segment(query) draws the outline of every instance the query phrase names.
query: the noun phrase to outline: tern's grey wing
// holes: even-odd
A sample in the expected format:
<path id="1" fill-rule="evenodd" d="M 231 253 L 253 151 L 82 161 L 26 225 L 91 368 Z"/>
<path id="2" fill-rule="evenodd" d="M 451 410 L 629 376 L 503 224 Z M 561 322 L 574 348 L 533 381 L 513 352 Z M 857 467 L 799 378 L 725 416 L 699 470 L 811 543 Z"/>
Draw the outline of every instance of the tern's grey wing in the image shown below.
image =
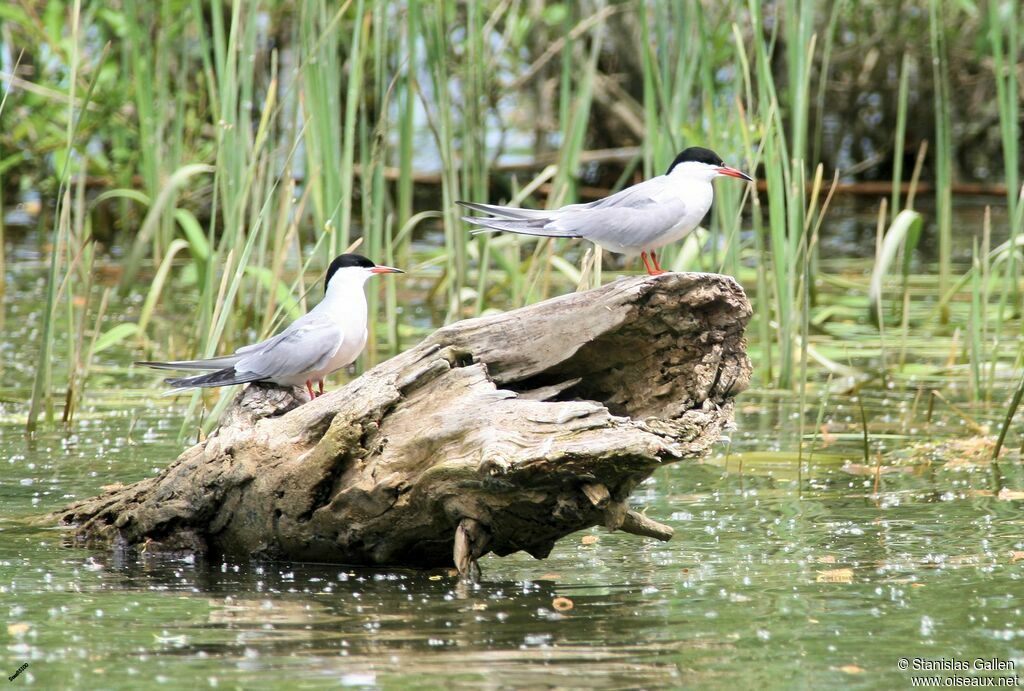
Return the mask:
<path id="1" fill-rule="evenodd" d="M 659 176 L 630 187 L 594 202 L 575 204 L 547 211 L 529 211 L 479 204 L 460 203 L 475 210 L 491 213 L 493 217 L 465 217 L 466 221 L 486 229 L 473 232 L 508 231 L 528 235 L 554 237 L 584 237 L 616 252 L 631 254 L 664 244 L 665 234 L 680 222 L 686 211 L 686 205 L 672 189 L 671 181 L 665 176 Z"/>
<path id="2" fill-rule="evenodd" d="M 239 361 L 243 356 L 261 351 L 271 347 L 277 342 L 288 337 L 291 332 L 316 319 L 316 316 L 308 313 L 299 318 L 280 333 L 256 343 L 243 346 L 238 348 L 232 356 L 226 356 Z"/>
<path id="3" fill-rule="evenodd" d="M 550 210 L 528 210 L 465 202 L 456 202 L 468 208 L 492 214 L 490 217 L 463 217 L 464 221 L 481 227 L 472 231 L 475 234 L 492 231 L 507 231 L 525 235 L 552 237 L 583 237 L 576 229 L 561 225 L 560 220 L 578 213 L 604 207 L 627 208 L 639 208 L 656 202 L 651 197 L 645 182 L 594 202 L 573 204 Z"/>
<path id="4" fill-rule="evenodd" d="M 591 209 L 599 209 L 618 208 L 633 209 L 644 208 L 659 203 L 659 198 L 663 196 L 664 182 L 662 177 L 649 180 L 624 189 L 607 197 L 585 204 L 577 204 L 562 208 L 566 212 L 584 211 Z"/>
<path id="5" fill-rule="evenodd" d="M 279 335 L 265 342 L 265 346 L 256 351 L 247 352 L 235 365 L 236 372 L 258 374 L 263 378 L 270 379 L 297 375 L 324 368 L 340 347 L 344 339 L 343 331 L 330 320 L 308 320 L 300 319 Z"/>
<path id="6" fill-rule="evenodd" d="M 562 214 L 547 226 L 559 233 L 579 235 L 611 251 L 634 255 L 642 250 L 665 245 L 664 236 L 686 216 L 686 203 L 679 198 L 659 201 L 647 198 L 646 204 L 640 197 L 632 197 L 626 200 L 630 204 L 596 206 Z"/>

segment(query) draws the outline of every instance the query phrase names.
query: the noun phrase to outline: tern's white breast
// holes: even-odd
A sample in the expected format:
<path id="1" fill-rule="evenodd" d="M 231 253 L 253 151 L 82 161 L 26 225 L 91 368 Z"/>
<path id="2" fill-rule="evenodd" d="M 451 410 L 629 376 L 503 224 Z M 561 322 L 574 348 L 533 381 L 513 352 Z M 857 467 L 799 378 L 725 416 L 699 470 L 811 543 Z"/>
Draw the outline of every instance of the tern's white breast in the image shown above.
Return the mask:
<path id="1" fill-rule="evenodd" d="M 711 206 L 713 199 L 713 188 L 709 181 L 685 180 L 674 186 L 675 192 L 684 201 L 685 211 L 663 234 L 650 248 L 655 249 L 678 241 L 694 230 L 704 218 Z"/>
<path id="2" fill-rule="evenodd" d="M 368 337 L 367 326 L 367 306 L 363 289 L 364 275 L 354 274 L 346 281 L 342 275 L 335 278 L 336 284 L 331 285 L 323 301 L 314 308 L 318 318 L 332 320 L 341 335 L 340 344 L 323 366 L 303 372 L 298 372 L 289 377 L 279 379 L 278 383 L 297 385 L 310 381 L 314 382 L 354 362 L 365 346 Z"/>

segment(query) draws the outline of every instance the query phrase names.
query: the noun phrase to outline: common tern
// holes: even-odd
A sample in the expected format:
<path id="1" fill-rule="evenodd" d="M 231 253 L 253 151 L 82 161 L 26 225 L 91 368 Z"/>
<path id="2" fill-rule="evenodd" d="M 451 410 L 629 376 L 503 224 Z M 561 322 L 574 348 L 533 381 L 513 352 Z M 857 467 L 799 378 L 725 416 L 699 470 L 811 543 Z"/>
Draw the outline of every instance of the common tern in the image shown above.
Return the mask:
<path id="1" fill-rule="evenodd" d="M 186 377 L 164 379 L 166 383 L 179 389 L 224 386 L 252 382 L 268 382 L 288 386 L 305 385 L 311 399 L 315 397 L 312 384 L 317 382 L 320 394 L 324 392 L 324 377 L 355 361 L 367 341 L 367 305 L 363 289 L 364 284 L 371 276 L 384 273 L 405 273 L 400 269 L 379 265 L 359 254 L 341 254 L 333 260 L 326 273 L 324 298 L 316 306 L 277 335 L 258 343 L 241 347 L 233 354 L 205 359 L 162 362 L 139 362 L 135 364 L 161 369 L 206 370 L 210 373 Z"/>
<path id="2" fill-rule="evenodd" d="M 663 274 L 655 250 L 681 239 L 697 227 L 710 208 L 713 198 L 712 180 L 721 175 L 753 181 L 749 175 L 726 165 L 714 151 L 700 147 L 690 147 L 678 154 L 664 175 L 649 179 L 593 202 L 573 204 L 550 210 L 535 210 L 461 201 L 457 203 L 467 208 L 491 215 L 486 217 L 464 217 L 465 221 L 482 227 L 473 233 L 506 231 L 525 235 L 587 239 L 612 252 L 633 256 L 639 254 L 649 274 Z"/>

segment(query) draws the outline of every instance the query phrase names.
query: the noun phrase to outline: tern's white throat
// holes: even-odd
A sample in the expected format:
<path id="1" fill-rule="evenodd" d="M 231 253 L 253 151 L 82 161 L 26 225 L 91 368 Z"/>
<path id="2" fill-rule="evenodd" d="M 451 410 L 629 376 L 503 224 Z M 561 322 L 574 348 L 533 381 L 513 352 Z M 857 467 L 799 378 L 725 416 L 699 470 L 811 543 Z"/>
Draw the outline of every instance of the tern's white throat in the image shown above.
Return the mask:
<path id="1" fill-rule="evenodd" d="M 366 281 L 374 274 L 367 268 L 359 266 L 341 268 L 333 274 L 327 287 L 323 300 L 314 309 L 319 312 L 324 311 L 334 320 L 347 325 L 358 324 L 364 329 L 367 316 L 367 304 L 364 289 Z"/>

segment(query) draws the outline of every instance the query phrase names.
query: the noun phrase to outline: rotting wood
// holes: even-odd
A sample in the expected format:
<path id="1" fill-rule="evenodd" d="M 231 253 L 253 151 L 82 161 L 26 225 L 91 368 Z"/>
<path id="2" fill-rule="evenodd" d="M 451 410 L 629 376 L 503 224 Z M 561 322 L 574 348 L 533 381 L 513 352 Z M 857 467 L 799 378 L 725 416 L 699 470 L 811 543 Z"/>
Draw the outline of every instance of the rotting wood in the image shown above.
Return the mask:
<path id="1" fill-rule="evenodd" d="M 649 537 L 664 541 L 670 540 L 674 533 L 673 529 L 633 510 L 627 510 L 620 528 L 622 531 L 637 535 Z"/>
<path id="2" fill-rule="evenodd" d="M 582 486 L 582 490 L 587 497 L 596 508 L 603 508 L 608 504 L 611 499 L 610 493 L 604 485 L 600 483 L 587 483 Z"/>
<path id="3" fill-rule="evenodd" d="M 735 280 L 721 275 L 672 273 L 654 277 L 635 277 L 494 316 L 460 322 L 441 329 L 415 347 L 378 366 L 342 388 L 304 404 L 304 392 L 252 385 L 240 393 L 215 433 L 183 453 L 160 474 L 71 505 L 50 518 L 74 527 L 75 535 L 88 544 L 146 545 L 146 550 L 186 550 L 249 557 L 374 565 L 455 566 L 465 578 L 475 577 L 480 556 L 524 551 L 540 559 L 548 555 L 558 538 L 597 524 L 665 541 L 673 531 L 626 506 L 632 489 L 663 464 L 703 456 L 732 419 L 733 397 L 747 386 L 751 372 L 743 335 L 751 306 Z"/>
<path id="4" fill-rule="evenodd" d="M 485 528 L 477 521 L 471 518 L 462 518 L 456 530 L 453 558 L 459 576 L 467 580 L 477 580 L 480 575 L 480 568 L 477 560 L 483 555 L 490 537 Z"/>

